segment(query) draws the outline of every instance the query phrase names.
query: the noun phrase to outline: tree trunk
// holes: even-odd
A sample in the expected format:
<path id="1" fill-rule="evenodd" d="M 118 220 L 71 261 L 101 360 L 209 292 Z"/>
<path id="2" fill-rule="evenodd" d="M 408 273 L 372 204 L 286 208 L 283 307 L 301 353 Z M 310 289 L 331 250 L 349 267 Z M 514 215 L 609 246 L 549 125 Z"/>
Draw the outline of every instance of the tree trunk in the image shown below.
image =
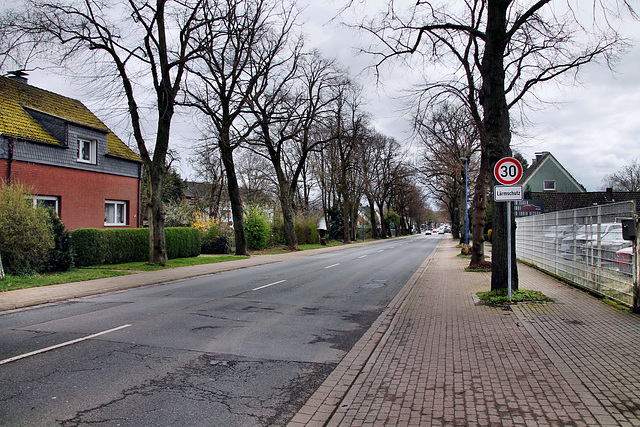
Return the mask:
<path id="1" fill-rule="evenodd" d="M 295 227 L 293 215 L 293 210 L 291 201 L 292 197 L 292 189 L 286 182 L 284 175 L 281 171 L 277 173 L 280 190 L 279 191 L 279 198 L 283 217 L 286 245 L 289 248 L 297 250 L 298 246 L 297 236 L 295 232 Z"/>
<path id="2" fill-rule="evenodd" d="M 487 193 L 490 180 L 490 167 L 486 150 L 482 149 L 481 152 L 480 168 L 474 189 L 474 194 L 472 204 L 471 218 L 472 232 L 472 249 L 470 265 L 477 265 L 484 260 L 484 232 L 487 220 Z"/>
<path id="3" fill-rule="evenodd" d="M 505 95 L 504 53 L 507 45 L 506 26 L 507 11 L 511 2 L 503 0 L 489 0 L 487 10 L 487 24 L 485 49 L 481 65 L 482 77 L 482 86 L 480 98 L 484 113 L 483 126 L 487 144 L 482 146 L 487 148 L 490 171 L 495 163 L 503 157 L 511 155 L 510 143 L 511 137 L 509 113 Z M 506 289 L 508 281 L 508 268 L 507 257 L 511 257 L 512 273 L 511 278 L 512 290 L 518 290 L 517 264 L 515 262 L 515 247 L 511 248 L 511 254 L 507 253 L 507 223 L 507 203 L 495 203 L 493 208 L 492 221 L 492 267 L 491 290 Z"/>
<path id="4" fill-rule="evenodd" d="M 224 167 L 226 172 L 229 197 L 231 205 L 236 249 L 235 252 L 236 255 L 247 255 L 247 249 L 243 223 L 243 207 L 233 159 L 233 150 L 231 147 L 229 137 L 229 130 L 221 131 L 219 146 Z"/>
<path id="5" fill-rule="evenodd" d="M 343 235 L 344 243 L 349 243 L 351 240 L 350 236 L 351 234 L 351 216 L 349 210 L 349 204 L 344 194 L 343 193 L 342 208 L 344 225 L 343 228 Z"/>
<path id="6" fill-rule="evenodd" d="M 385 239 L 388 237 L 387 234 L 387 229 L 386 222 L 384 214 L 383 206 L 384 206 L 383 202 L 382 202 L 378 204 L 378 206 L 381 218 L 380 223 L 381 221 L 381 238 Z"/>
<path id="7" fill-rule="evenodd" d="M 162 211 L 162 186 L 164 175 L 164 169 L 156 166 L 147 169 L 149 177 L 148 182 L 148 207 L 147 205 L 149 224 L 149 264 L 155 264 L 166 265 L 168 260 L 164 228 L 164 215 Z"/>
<path id="8" fill-rule="evenodd" d="M 377 240 L 378 236 L 377 223 L 376 218 L 375 203 L 373 200 L 368 198 L 369 205 L 370 209 L 370 220 L 372 232 L 372 238 Z"/>

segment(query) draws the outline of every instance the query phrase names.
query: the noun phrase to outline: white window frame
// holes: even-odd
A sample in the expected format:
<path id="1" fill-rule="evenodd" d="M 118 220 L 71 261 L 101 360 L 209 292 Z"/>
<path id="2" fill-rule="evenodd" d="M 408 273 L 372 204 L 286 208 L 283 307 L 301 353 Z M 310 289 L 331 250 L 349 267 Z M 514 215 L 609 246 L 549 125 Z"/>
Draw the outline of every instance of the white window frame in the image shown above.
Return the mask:
<path id="1" fill-rule="evenodd" d="M 97 141 L 92 139 L 79 137 L 78 140 L 78 146 L 77 161 L 79 162 L 91 164 L 96 164 L 97 152 Z M 84 158 L 82 149 L 87 142 L 89 145 L 89 158 L 87 159 Z"/>
<path id="2" fill-rule="evenodd" d="M 55 196 L 54 196 L 33 195 L 35 196 L 32 196 L 33 206 L 35 209 L 38 205 L 38 201 L 46 201 L 50 202 L 53 201 L 54 203 L 54 210 L 58 215 L 60 214 L 59 209 L 59 197 Z"/>
<path id="3" fill-rule="evenodd" d="M 105 217 L 104 226 L 128 226 L 127 218 L 128 220 L 127 211 L 127 207 L 128 203 L 126 201 L 116 200 L 105 200 Z M 113 222 L 109 222 L 107 211 L 109 205 L 113 205 Z M 122 210 L 122 222 L 119 223 L 117 214 L 119 206 Z"/>
<path id="4" fill-rule="evenodd" d="M 544 180 L 543 183 L 543 191 L 555 191 L 556 189 L 556 181 L 554 180 Z M 551 188 L 548 188 L 548 184 L 552 184 Z"/>

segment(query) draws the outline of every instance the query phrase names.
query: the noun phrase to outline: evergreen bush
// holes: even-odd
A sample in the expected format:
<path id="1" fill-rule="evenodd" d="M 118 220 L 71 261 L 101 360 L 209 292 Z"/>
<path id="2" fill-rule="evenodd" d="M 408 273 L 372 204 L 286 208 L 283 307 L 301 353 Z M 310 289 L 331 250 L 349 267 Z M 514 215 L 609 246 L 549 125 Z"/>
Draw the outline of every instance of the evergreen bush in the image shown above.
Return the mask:
<path id="1" fill-rule="evenodd" d="M 44 271 L 57 272 L 66 271 L 73 267 L 74 263 L 74 253 L 71 246 L 70 234 L 57 214 L 51 207 L 47 211 L 52 228 L 54 239 L 54 248 L 49 251 L 49 261 Z"/>
<path id="2" fill-rule="evenodd" d="M 197 228 L 183 227 L 169 227 L 165 229 L 167 253 L 168 259 L 183 258 L 200 256 L 201 251 L 201 237 L 200 232 Z"/>
<path id="3" fill-rule="evenodd" d="M 148 260 L 149 256 L 148 241 L 149 243 L 149 233 L 148 229 L 140 228 L 135 229 L 108 229 L 102 230 L 104 235 L 105 253 L 104 264 L 114 264 L 130 262 L 143 262 Z"/>
<path id="4" fill-rule="evenodd" d="M 80 267 L 85 266 L 100 265 L 104 263 L 106 256 L 106 248 L 105 237 L 103 230 L 90 228 L 77 229 L 70 232 L 71 245 L 75 254 L 75 265 Z"/>
<path id="5" fill-rule="evenodd" d="M 202 235 L 202 242 L 201 253 L 206 254 L 230 254 L 230 247 L 228 238 L 223 233 L 220 227 L 214 224 Z"/>
<path id="6" fill-rule="evenodd" d="M 244 225 L 247 242 L 247 247 L 252 250 L 260 250 L 266 248 L 269 242 L 271 232 L 271 228 L 263 212 L 259 206 L 255 205 L 249 205 L 245 212 Z"/>

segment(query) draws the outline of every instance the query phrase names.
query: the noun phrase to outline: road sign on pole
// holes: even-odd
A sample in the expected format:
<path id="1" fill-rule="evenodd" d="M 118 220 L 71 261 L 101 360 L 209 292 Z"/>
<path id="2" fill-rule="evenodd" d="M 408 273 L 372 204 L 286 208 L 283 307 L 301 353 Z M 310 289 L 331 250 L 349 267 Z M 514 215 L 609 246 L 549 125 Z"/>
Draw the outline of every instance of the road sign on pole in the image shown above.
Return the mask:
<path id="1" fill-rule="evenodd" d="M 516 159 L 512 157 L 506 157 L 499 160 L 494 167 L 494 175 L 496 180 L 504 186 L 494 186 L 494 197 L 495 201 L 507 201 L 507 273 L 508 301 L 511 302 L 512 298 L 512 290 L 511 273 L 512 269 L 511 260 L 512 255 L 511 240 L 511 200 L 522 200 L 523 192 L 522 186 L 513 186 L 522 178 L 523 170 L 521 163 Z"/>
<path id="2" fill-rule="evenodd" d="M 521 163 L 516 159 L 512 157 L 506 157 L 499 160 L 494 167 L 494 176 L 499 183 L 505 185 L 514 185 L 522 178 L 523 170 Z"/>

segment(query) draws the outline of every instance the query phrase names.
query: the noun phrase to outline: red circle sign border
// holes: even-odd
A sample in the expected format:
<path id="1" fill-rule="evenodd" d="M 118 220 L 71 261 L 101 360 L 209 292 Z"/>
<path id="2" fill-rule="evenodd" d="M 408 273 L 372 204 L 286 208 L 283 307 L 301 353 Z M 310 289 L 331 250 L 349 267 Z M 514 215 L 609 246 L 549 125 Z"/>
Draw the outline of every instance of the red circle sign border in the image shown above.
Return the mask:
<path id="1" fill-rule="evenodd" d="M 498 182 L 504 185 L 512 185 L 518 182 L 522 177 L 523 173 L 523 169 L 521 163 L 516 159 L 512 157 L 504 157 L 497 162 L 494 168 L 494 176 Z M 517 168 L 517 175 L 515 179 L 507 181 L 500 177 L 498 172 L 499 168 L 502 164 L 507 162 L 511 162 L 515 164 Z"/>

